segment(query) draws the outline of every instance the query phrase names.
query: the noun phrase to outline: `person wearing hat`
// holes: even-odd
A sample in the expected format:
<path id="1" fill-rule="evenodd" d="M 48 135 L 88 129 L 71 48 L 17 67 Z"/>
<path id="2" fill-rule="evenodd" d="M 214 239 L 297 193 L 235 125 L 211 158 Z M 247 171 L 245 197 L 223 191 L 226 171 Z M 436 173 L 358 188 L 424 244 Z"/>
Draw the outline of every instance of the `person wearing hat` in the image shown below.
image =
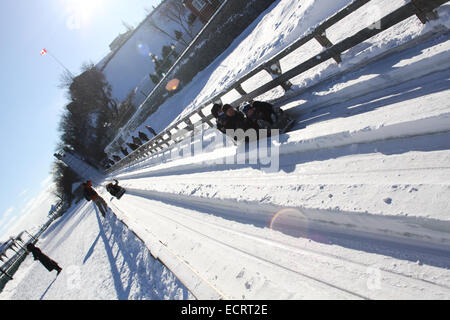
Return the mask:
<path id="1" fill-rule="evenodd" d="M 43 266 L 50 272 L 54 270 L 56 270 L 58 276 L 62 269 L 55 261 L 51 259 L 46 255 L 37 247 L 33 244 L 29 243 L 26 247 L 28 251 L 32 253 L 34 260 L 36 260 L 40 261 Z"/>
<path id="2" fill-rule="evenodd" d="M 84 196 L 87 201 L 93 201 L 100 211 L 103 217 L 105 217 L 107 210 L 108 212 L 108 207 L 104 199 L 98 195 L 98 193 L 93 189 L 91 180 L 87 180 L 83 185 Z"/>
<path id="3" fill-rule="evenodd" d="M 231 129 L 236 130 L 241 129 L 245 131 L 252 128 L 257 130 L 257 127 L 255 126 L 249 121 L 248 120 L 243 113 L 237 110 L 229 104 L 225 104 L 224 106 L 223 104 L 222 110 L 226 117 L 227 121 L 225 127 L 225 129 Z"/>
<path id="4" fill-rule="evenodd" d="M 129 153 L 127 149 L 123 147 L 120 148 L 122 153 L 126 156 L 128 156 Z"/>
<path id="5" fill-rule="evenodd" d="M 149 141 L 149 139 L 147 135 L 143 132 L 142 131 L 138 131 L 138 135 L 141 140 L 141 141 L 145 141 L 145 142 Z"/>
<path id="6" fill-rule="evenodd" d="M 225 114 L 222 110 L 222 106 L 219 104 L 214 104 L 211 110 L 211 114 L 213 115 L 216 120 L 216 128 L 220 131 L 225 134 L 226 130 L 225 127 L 227 122 L 227 118 Z"/>
<path id="7" fill-rule="evenodd" d="M 251 103 L 247 103 L 241 106 L 240 109 L 252 123 L 256 124 L 260 129 L 275 129 L 276 121 L 277 123 L 278 118 L 282 111 L 278 108 L 275 109 L 270 103 L 259 101 L 254 101 Z"/>
<path id="8" fill-rule="evenodd" d="M 140 147 L 134 143 L 126 143 L 130 148 L 131 149 L 134 151 L 138 149 Z"/>

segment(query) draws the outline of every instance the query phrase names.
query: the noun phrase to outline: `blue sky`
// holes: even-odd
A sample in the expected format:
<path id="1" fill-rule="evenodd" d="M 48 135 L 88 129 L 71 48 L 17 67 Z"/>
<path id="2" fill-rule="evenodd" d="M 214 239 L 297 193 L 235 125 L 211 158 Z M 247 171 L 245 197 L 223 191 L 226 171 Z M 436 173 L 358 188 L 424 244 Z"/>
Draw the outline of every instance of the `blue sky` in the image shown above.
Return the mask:
<path id="1" fill-rule="evenodd" d="M 1 99 L 0 132 L 0 169 L 2 181 L 0 196 L 0 239 L 5 237 L 11 224 L 27 211 L 31 204 L 50 182 L 49 176 L 56 144 L 59 140 L 58 125 L 63 106 L 67 103 L 65 90 L 58 88 L 63 68 L 48 54 L 44 56 L 40 55 L 41 50 L 45 48 L 59 60 L 75 75 L 79 74 L 81 65 L 85 62 L 98 63 L 109 51 L 109 45 L 119 33 L 126 31 L 122 21 L 136 27 L 147 14 L 145 8 L 150 9 L 158 4 L 161 0 L 1 0 L 0 5 L 0 27 L 2 46 L 0 53 L 0 95 Z"/>

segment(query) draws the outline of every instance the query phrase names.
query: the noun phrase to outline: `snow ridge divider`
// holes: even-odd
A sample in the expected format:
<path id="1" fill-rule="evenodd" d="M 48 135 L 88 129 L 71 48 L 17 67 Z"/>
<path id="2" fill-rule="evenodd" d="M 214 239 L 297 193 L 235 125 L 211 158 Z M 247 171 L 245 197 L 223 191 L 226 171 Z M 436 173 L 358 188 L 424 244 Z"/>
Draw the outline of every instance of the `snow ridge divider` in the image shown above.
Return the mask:
<path id="1" fill-rule="evenodd" d="M 450 222 L 424 218 L 403 216 L 386 216 L 364 212 L 350 212 L 298 207 L 292 208 L 269 203 L 262 203 L 258 201 L 244 201 L 237 199 L 215 199 L 190 195 L 186 195 L 167 193 L 150 190 L 127 188 L 127 194 L 163 202 L 179 207 L 201 211 L 208 213 L 215 212 L 224 219 L 252 221 L 255 225 L 269 229 L 276 214 L 284 209 L 293 209 L 283 217 L 283 224 L 291 230 L 314 230 L 320 232 L 349 235 L 363 238 L 380 240 L 404 245 L 435 250 L 450 253 Z"/>

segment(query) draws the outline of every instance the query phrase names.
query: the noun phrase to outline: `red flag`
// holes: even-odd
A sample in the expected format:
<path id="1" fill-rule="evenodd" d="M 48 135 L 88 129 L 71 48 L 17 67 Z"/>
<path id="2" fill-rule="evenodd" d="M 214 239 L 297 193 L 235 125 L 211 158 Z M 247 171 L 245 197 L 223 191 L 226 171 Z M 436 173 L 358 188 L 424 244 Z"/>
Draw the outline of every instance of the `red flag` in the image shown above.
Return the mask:
<path id="1" fill-rule="evenodd" d="M 48 51 L 44 48 L 40 53 L 41 56 L 45 55 L 47 52 Z"/>

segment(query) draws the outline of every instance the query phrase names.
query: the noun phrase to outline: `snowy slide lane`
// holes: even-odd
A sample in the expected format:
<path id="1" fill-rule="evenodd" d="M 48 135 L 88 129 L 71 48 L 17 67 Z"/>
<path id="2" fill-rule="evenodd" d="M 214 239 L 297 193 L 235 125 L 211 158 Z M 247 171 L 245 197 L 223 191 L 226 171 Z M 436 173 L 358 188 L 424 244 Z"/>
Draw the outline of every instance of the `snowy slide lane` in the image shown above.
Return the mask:
<path id="1" fill-rule="evenodd" d="M 132 191 L 119 201 L 112 205 L 120 209 L 121 213 L 129 218 L 127 224 L 132 229 L 146 227 L 148 233 L 155 235 L 169 248 L 173 249 L 226 298 L 237 299 L 388 299 L 446 299 L 450 298 L 450 271 L 443 271 L 440 267 L 449 265 L 443 257 L 438 254 L 414 252 L 412 248 L 387 246 L 376 242 L 365 242 L 355 237 L 346 239 L 305 227 L 303 236 L 294 238 L 267 228 L 253 226 L 251 221 L 244 224 L 224 219 L 216 216 L 220 208 L 213 209 L 213 215 L 204 209 L 195 209 L 195 205 L 186 203 L 186 208 L 176 203 L 150 196 L 138 197 Z M 420 264 L 416 263 L 417 255 L 422 259 Z M 140 236 L 146 238 L 145 232 L 141 232 Z M 176 275 L 183 279 L 183 274 Z"/>

